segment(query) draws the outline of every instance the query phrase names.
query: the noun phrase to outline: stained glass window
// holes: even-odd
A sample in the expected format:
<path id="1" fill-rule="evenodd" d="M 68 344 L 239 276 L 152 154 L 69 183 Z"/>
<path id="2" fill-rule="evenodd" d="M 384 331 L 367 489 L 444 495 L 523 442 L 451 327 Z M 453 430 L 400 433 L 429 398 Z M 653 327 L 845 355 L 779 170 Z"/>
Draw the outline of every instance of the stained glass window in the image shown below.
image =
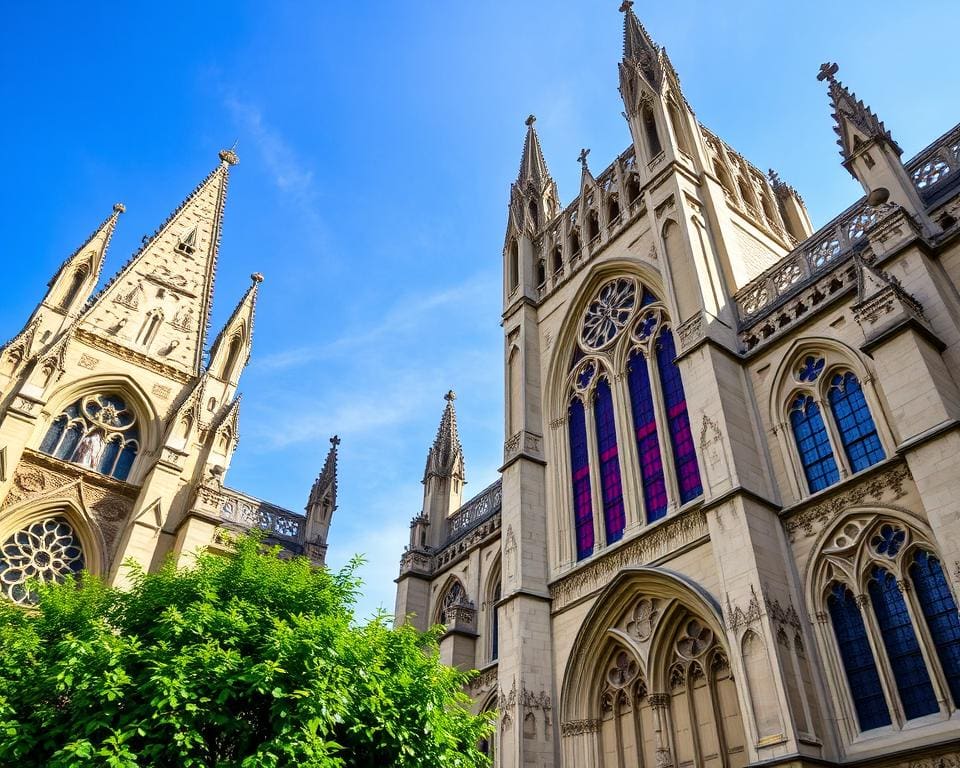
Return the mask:
<path id="1" fill-rule="evenodd" d="M 19 604 L 33 604 L 37 595 L 28 588 L 29 581 L 36 580 L 46 582 L 63 580 L 66 575 L 79 573 L 84 567 L 84 558 L 80 543 L 73 529 L 65 519 L 57 517 L 34 522 L 9 537 L 0 548 L 0 589 L 6 597 Z"/>
<path id="2" fill-rule="evenodd" d="M 497 604 L 501 598 L 501 583 L 498 579 L 494 592 L 493 599 L 494 604 L 492 608 L 492 639 L 491 660 L 497 660 L 499 653 L 499 610 Z"/>
<path id="3" fill-rule="evenodd" d="M 632 413 L 641 473 L 642 486 L 647 518 L 647 523 L 652 522 L 665 516 L 668 502 L 652 394 L 647 361 L 642 353 L 636 351 L 631 354 L 628 364 L 628 383 L 630 391 Z"/>
<path id="4" fill-rule="evenodd" d="M 811 494 L 823 489 L 839 481 L 839 473 L 819 407 L 809 395 L 800 394 L 795 398 L 790 411 L 790 419 L 807 482 Z"/>
<path id="5" fill-rule="evenodd" d="M 681 503 L 685 503 L 702 494 L 702 488 L 683 386 L 679 369 L 675 363 L 676 351 L 672 333 L 669 328 L 664 328 L 657 339 L 656 353 L 667 418 L 667 426 L 673 450 L 675 467 L 678 479 Z"/>
<path id="6" fill-rule="evenodd" d="M 960 623 L 957 606 L 937 558 L 925 551 L 920 550 L 915 553 L 910 569 L 910 575 L 914 585 L 916 595 L 935 646 L 955 705 L 960 707 Z"/>
<path id="7" fill-rule="evenodd" d="M 593 516 L 591 494 L 590 473 L 584 405 L 579 399 L 574 398 L 569 409 L 569 434 L 571 457 L 572 485 L 577 559 L 582 559 L 592 554 L 594 545 Z"/>
<path id="8" fill-rule="evenodd" d="M 609 382 L 604 378 L 598 382 L 595 393 L 594 412 L 598 451 L 602 502 L 607 544 L 622 539 L 625 526 L 625 515 L 612 396 Z"/>
<path id="9" fill-rule="evenodd" d="M 864 731 L 891 724 L 891 719 L 882 689 L 874 657 L 869 644 L 861 612 L 851 591 L 842 584 L 833 583 L 827 603 L 840 655 L 855 708 L 860 729 Z"/>
<path id="10" fill-rule="evenodd" d="M 83 398 L 68 406 L 51 424 L 40 446 L 40 451 L 99 473 L 123 480 L 127 478 L 139 448 L 139 434 L 135 415 L 122 398 L 114 394 L 97 393 Z"/>
<path id="11" fill-rule="evenodd" d="M 885 458 L 884 451 L 858 379 L 851 371 L 843 374 L 837 374 L 832 378 L 829 393 L 830 406 L 844 449 L 852 470 L 856 472 L 873 465 Z"/>
<path id="12" fill-rule="evenodd" d="M 880 632 L 894 676 L 906 719 L 912 719 L 936 712 L 939 708 L 930 679 L 903 596 L 893 574 L 878 566 L 874 566 L 868 589 Z"/>

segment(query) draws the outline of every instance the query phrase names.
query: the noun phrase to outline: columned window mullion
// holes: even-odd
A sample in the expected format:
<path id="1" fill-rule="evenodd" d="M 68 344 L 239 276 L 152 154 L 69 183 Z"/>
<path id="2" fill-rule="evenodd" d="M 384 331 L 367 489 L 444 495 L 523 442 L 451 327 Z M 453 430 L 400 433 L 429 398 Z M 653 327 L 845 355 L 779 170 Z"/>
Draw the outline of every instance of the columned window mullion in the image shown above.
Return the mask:
<path id="1" fill-rule="evenodd" d="M 651 354 L 647 361 L 650 387 L 655 412 L 657 439 L 668 500 L 668 512 L 675 511 L 680 505 L 680 494 L 675 462 L 663 460 L 663 457 L 672 457 L 672 448 L 669 436 L 669 420 L 664 401 L 659 362 L 656 355 Z"/>
<path id="2" fill-rule="evenodd" d="M 645 505 L 643 495 L 643 485 L 639 473 L 623 469 L 640 466 L 637 451 L 636 442 L 632 437 L 631 400 L 628 388 L 629 371 L 625 371 L 614 379 L 613 387 L 614 405 L 617 429 L 617 439 L 621 461 L 621 481 L 623 485 L 623 497 L 626 519 L 626 530 L 630 531 L 641 525 L 645 519 Z"/>

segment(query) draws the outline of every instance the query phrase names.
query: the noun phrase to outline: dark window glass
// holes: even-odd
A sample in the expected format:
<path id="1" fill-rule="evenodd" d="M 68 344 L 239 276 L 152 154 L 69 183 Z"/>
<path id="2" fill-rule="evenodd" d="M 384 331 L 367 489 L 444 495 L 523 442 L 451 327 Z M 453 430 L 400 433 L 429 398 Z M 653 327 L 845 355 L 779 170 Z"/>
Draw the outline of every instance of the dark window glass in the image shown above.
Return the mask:
<path id="1" fill-rule="evenodd" d="M 594 406 L 597 440 L 597 447 L 599 451 L 601 490 L 607 544 L 622 539 L 625 526 L 625 514 L 616 435 L 613 403 L 609 382 L 602 378 L 597 385 Z"/>
<path id="2" fill-rule="evenodd" d="M 844 451 L 854 472 L 859 471 L 879 462 L 886 457 L 858 379 L 852 372 L 833 376 L 829 393 L 830 406 L 843 445 Z"/>
<path id="3" fill-rule="evenodd" d="M 575 533 L 578 561 L 593 553 L 594 540 L 590 474 L 584 406 L 580 399 L 574 399 L 571 403 L 569 411 L 569 429 Z"/>

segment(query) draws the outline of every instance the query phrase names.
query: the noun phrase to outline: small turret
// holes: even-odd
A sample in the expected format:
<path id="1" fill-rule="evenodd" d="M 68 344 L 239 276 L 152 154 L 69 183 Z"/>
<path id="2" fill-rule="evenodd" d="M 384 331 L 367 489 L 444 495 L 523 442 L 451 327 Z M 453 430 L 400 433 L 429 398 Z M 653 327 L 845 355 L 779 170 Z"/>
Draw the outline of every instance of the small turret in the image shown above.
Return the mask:
<path id="1" fill-rule="evenodd" d="M 337 508 L 337 477 L 338 447 L 341 442 L 339 436 L 335 435 L 329 439 L 331 445 L 322 469 L 314 483 L 306 507 L 305 536 L 305 545 L 308 549 L 308 556 L 322 564 L 325 562 L 328 535 L 333 513 Z"/>
<path id="2" fill-rule="evenodd" d="M 463 453 L 458 434 L 454 403 L 456 396 L 452 390 L 445 395 L 446 404 L 434 442 L 428 453 L 423 480 L 424 498 L 422 514 L 430 528 L 426 542 L 431 546 L 438 546 L 445 533 L 445 520 L 461 506 L 465 474 Z"/>
<path id="3" fill-rule="evenodd" d="M 241 373 L 249 360 L 251 349 L 257 296 L 259 287 L 263 280 L 263 274 L 253 273 L 251 277 L 251 285 L 243 296 L 213 343 L 210 351 L 208 369 L 209 375 L 227 386 L 227 398 L 235 391 Z"/>

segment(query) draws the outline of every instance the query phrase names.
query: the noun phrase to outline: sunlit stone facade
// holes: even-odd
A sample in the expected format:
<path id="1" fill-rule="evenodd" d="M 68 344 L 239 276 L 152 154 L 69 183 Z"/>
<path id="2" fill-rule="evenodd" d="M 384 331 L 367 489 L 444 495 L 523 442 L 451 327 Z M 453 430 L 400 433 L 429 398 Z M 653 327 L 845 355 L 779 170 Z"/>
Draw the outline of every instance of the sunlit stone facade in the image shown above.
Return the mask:
<path id="1" fill-rule="evenodd" d="M 832 102 L 843 165 L 864 187 L 863 197 L 815 232 L 798 193 L 774 173 L 764 174 L 698 121 L 670 62 L 624 2 L 624 50 L 618 76 L 632 141 L 606 168 L 595 174 L 583 152 L 580 191 L 563 208 L 530 117 L 518 178 L 511 188 L 503 258 L 505 441 L 500 480 L 463 504 L 464 463 L 450 398 L 425 472 L 424 510 L 414 518 L 398 581 L 397 620 L 448 626 L 441 647 L 445 661 L 481 671 L 469 689 L 478 709 L 497 709 L 496 736 L 487 746 L 500 766 L 575 767 L 800 765 L 960 766 L 960 313 L 960 125 L 908 161 L 880 120 L 838 81 L 835 64 L 819 72 Z"/>

